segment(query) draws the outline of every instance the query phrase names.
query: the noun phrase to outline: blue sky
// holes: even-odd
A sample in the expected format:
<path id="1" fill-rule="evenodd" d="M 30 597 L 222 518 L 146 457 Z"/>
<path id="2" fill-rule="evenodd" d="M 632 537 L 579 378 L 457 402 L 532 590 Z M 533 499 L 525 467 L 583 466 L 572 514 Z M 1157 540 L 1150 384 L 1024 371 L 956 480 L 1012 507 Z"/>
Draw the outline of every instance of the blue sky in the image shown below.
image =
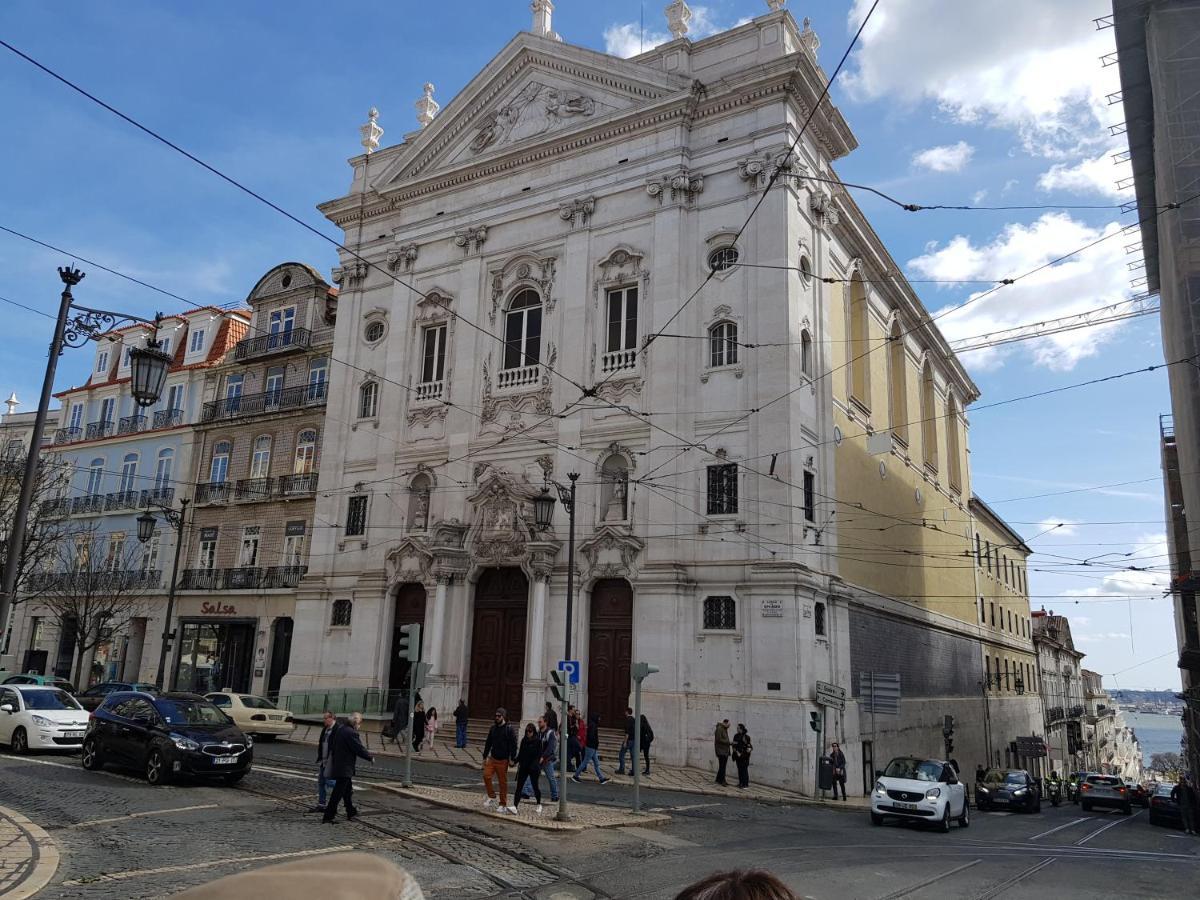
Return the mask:
<path id="1" fill-rule="evenodd" d="M 529 19 L 527 0 L 473 0 L 437 5 L 367 3 L 354 12 L 319 2 L 208 3 L 202 7 L 144 2 L 47 4 L 15 0 L 0 11 L 0 29 L 8 41 L 334 236 L 313 206 L 344 192 L 367 108 L 378 106 L 386 144 L 416 127 L 413 105 L 430 80 L 443 107 Z M 884 0 L 833 94 L 861 144 L 837 169 L 842 177 L 921 204 L 1116 204 L 1130 197 L 1113 185 L 1124 173 L 1107 155 L 1124 147 L 1107 130 L 1122 114 L 1103 100 L 1117 76 L 1098 59 L 1112 48 L 1112 30 L 1097 31 L 1091 20 L 1110 11 L 1103 0 L 1011 0 L 1004 4 L 953 3 L 948 0 Z M 1028 538 L 1066 522 L 1032 543 L 1042 554 L 1031 563 L 1032 604 L 1070 615 L 1078 645 L 1110 686 L 1178 688 L 1171 606 L 1161 595 L 1166 565 L 1156 417 L 1170 407 L 1162 371 L 970 414 L 975 489 Z M 0 108 L 5 109 L 5 165 L 0 168 L 0 222 L 206 304 L 240 301 L 269 266 L 297 258 L 326 271 L 336 263 L 332 248 L 0 49 Z M 1134 220 L 1114 210 L 908 213 L 860 191 L 856 198 L 911 279 L 1011 278 Z M 1161 363 L 1157 318 L 1151 316 L 963 356 L 984 394 L 980 404 Z M 1103 306 L 1131 295 L 1125 248 L 1137 236 L 1118 236 L 1042 275 L 1000 291 L 940 320 L 952 340 Z M 664 0 L 647 3 L 643 31 L 638 0 L 559 0 L 553 26 L 569 42 L 625 55 L 665 37 Z M 67 259 L 0 233 L 0 296 L 52 312 L 60 289 L 55 269 Z M 0 303 L 8 332 L 19 339 L 0 343 L 0 388 L 31 404 L 39 386 L 49 320 Z M 791 1 L 795 16 L 811 15 L 825 69 L 832 72 L 869 1 L 835 0 L 804 5 Z M 77 292 L 80 302 L 146 314 L 176 303 L 91 269 Z M 693 36 L 705 35 L 766 11 L 764 0 L 712 0 L 693 4 Z M 930 310 L 938 311 L 971 297 L 970 286 L 916 284 Z M 59 387 L 83 381 L 91 356 L 76 350 L 61 359 Z M 1120 571 L 1135 562 L 1154 571 Z"/>

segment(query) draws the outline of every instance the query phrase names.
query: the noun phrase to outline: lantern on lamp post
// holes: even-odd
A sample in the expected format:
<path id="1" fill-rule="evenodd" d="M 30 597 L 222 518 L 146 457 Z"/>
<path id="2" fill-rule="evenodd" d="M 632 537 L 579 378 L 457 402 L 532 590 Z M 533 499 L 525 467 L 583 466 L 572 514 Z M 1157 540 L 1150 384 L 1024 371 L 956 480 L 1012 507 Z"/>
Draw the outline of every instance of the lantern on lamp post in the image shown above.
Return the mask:
<path id="1" fill-rule="evenodd" d="M 152 338 L 144 348 L 136 347 L 129 350 L 131 369 L 131 392 L 136 403 L 142 407 L 148 407 L 157 402 L 162 393 L 171 359 L 169 355 L 161 350 L 161 342 Z"/>

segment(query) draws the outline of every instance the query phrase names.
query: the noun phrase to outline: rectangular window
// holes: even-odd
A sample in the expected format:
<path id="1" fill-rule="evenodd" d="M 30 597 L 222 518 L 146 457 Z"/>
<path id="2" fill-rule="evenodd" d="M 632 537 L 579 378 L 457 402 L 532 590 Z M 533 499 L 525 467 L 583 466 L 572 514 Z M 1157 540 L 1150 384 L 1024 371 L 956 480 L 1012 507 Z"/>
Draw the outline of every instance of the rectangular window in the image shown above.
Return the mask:
<path id="1" fill-rule="evenodd" d="M 197 560 L 197 568 L 210 571 L 215 568 L 215 563 L 219 530 L 215 527 L 201 528 L 199 549 Z"/>
<path id="2" fill-rule="evenodd" d="M 803 512 L 805 521 L 810 522 L 815 522 L 815 474 L 806 470 L 803 474 Z"/>
<path id="3" fill-rule="evenodd" d="M 814 631 L 816 636 L 826 636 L 826 607 L 824 603 L 816 602 L 814 608 Z"/>
<path id="4" fill-rule="evenodd" d="M 989 603 L 990 618 L 992 627 L 995 627 L 995 603 Z"/>
<path id="5" fill-rule="evenodd" d="M 239 558 L 239 566 L 246 568 L 255 567 L 257 563 L 260 544 L 261 526 L 245 526 L 243 530 L 241 548 Z"/>
<path id="6" fill-rule="evenodd" d="M 166 410 L 182 410 L 184 399 L 184 384 L 175 384 L 168 387 L 167 396 Z"/>
<path id="7" fill-rule="evenodd" d="M 294 327 L 295 317 L 295 307 L 288 308 L 274 311 L 270 313 L 269 320 L 269 331 L 271 335 L 284 334 L 290 334 Z"/>
<path id="8" fill-rule="evenodd" d="M 98 374 L 105 374 L 108 368 L 109 354 L 108 350 L 102 350 L 98 352 L 96 370 Z"/>
<path id="9" fill-rule="evenodd" d="M 368 497 L 364 495 L 356 495 L 349 498 L 345 531 L 345 536 L 360 536 L 365 534 L 367 519 L 367 505 Z"/>
<path id="10" fill-rule="evenodd" d="M 112 422 L 114 417 L 115 407 L 115 398 L 107 398 L 101 401 L 100 414 L 99 421 L 104 422 Z"/>
<path id="11" fill-rule="evenodd" d="M 124 568 L 124 554 L 125 534 L 121 532 L 114 532 L 109 535 L 104 567 L 105 571 L 119 571 Z"/>
<path id="12" fill-rule="evenodd" d="M 738 510 L 738 465 L 735 463 L 707 466 L 708 483 L 707 492 L 707 515 L 729 515 L 736 514 Z"/>
<path id="13" fill-rule="evenodd" d="M 985 655 L 986 685 L 990 688 L 992 684 L 991 659 Z"/>
<path id="14" fill-rule="evenodd" d="M 142 571 L 152 571 L 157 569 L 160 549 L 160 535 L 156 532 L 151 537 L 149 541 L 143 545 L 142 564 Z"/>
<path id="15" fill-rule="evenodd" d="M 350 627 L 352 616 L 352 601 L 348 599 L 337 599 L 333 604 L 330 623 L 331 627 Z"/>
<path id="16" fill-rule="evenodd" d="M 279 366 L 267 369 L 264 385 L 266 397 L 265 401 L 268 406 L 278 405 L 284 387 L 285 367 Z"/>
<path id="17" fill-rule="evenodd" d="M 82 424 L 82 420 L 84 412 L 84 404 L 74 404 L 71 408 L 69 423 L 70 429 L 79 429 Z"/>
<path id="18" fill-rule="evenodd" d="M 288 535 L 285 539 L 283 554 L 282 565 L 289 567 L 298 567 L 303 565 L 305 538 L 304 534 L 298 535 Z"/>
<path id="19" fill-rule="evenodd" d="M 632 286 L 608 291 L 608 325 L 606 350 L 610 352 L 635 349 L 637 342 L 638 287 Z"/>
<path id="20" fill-rule="evenodd" d="M 427 383 L 441 381 L 444 376 L 447 326 L 443 324 L 423 329 L 423 361 L 421 383 Z"/>
<path id="21" fill-rule="evenodd" d="M 981 624 L 986 624 L 986 615 L 985 602 L 983 597 L 980 597 L 979 605 L 980 609 Z"/>
<path id="22" fill-rule="evenodd" d="M 232 400 L 238 398 L 242 395 L 244 382 L 244 375 L 240 374 L 231 374 L 226 377 L 225 390 L 225 399 Z"/>
<path id="23" fill-rule="evenodd" d="M 159 338 L 160 344 L 159 351 L 170 356 L 171 341 L 171 337 L 166 337 Z"/>
<path id="24" fill-rule="evenodd" d="M 985 541 L 985 549 L 987 561 L 987 570 L 990 574 L 992 571 L 992 553 L 990 541 Z"/>
<path id="25" fill-rule="evenodd" d="M 324 399 L 328 377 L 328 360 L 324 357 L 310 359 L 309 363 L 307 385 L 308 383 L 308 400 L 311 401 Z"/>
<path id="26" fill-rule="evenodd" d="M 736 606 L 734 598 L 730 596 L 710 596 L 705 598 L 703 610 L 703 626 L 705 630 L 736 630 Z"/>
<path id="27" fill-rule="evenodd" d="M 191 334 L 189 348 L 189 353 L 196 353 L 202 350 L 204 345 L 205 333 L 205 329 L 196 329 Z"/>
<path id="28" fill-rule="evenodd" d="M 131 362 L 131 354 L 133 347 L 131 346 L 125 346 L 122 356 L 121 369 L 129 369 Z"/>

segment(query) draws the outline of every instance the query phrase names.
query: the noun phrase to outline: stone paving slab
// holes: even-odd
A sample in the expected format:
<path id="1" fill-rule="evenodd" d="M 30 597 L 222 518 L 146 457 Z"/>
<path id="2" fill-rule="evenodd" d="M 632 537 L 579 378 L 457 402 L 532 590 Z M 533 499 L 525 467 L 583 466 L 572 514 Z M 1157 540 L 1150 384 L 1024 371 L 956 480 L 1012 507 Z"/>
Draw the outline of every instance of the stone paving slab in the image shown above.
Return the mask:
<path id="1" fill-rule="evenodd" d="M 10 900 L 20 900 L 33 896 L 49 882 L 57 870 L 59 863 L 59 851 L 53 839 L 41 828 L 13 810 L 0 807 L 0 896 Z"/>
<path id="2" fill-rule="evenodd" d="M 592 828 L 613 828 L 634 825 L 643 826 L 665 824 L 671 822 L 671 816 L 662 812 L 642 812 L 635 815 L 629 809 L 574 802 L 569 803 L 571 819 L 568 823 L 556 820 L 557 804 L 546 799 L 542 814 L 536 813 L 536 802 L 523 800 L 516 814 L 501 813 L 483 806 L 484 792 L 425 786 L 406 788 L 394 783 L 371 782 L 371 786 L 404 796 L 502 821 L 552 831 L 577 832 Z"/>

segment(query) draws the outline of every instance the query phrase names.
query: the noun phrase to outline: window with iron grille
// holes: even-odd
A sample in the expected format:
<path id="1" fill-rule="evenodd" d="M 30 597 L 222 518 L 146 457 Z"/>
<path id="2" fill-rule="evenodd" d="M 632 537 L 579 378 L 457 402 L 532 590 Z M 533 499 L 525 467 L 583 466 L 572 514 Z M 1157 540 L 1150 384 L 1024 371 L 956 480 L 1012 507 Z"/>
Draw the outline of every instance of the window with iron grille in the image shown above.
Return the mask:
<path id="1" fill-rule="evenodd" d="M 738 467 L 736 463 L 708 466 L 707 515 L 725 515 L 736 514 L 738 510 Z"/>
<path id="2" fill-rule="evenodd" d="M 365 534 L 367 515 L 367 503 L 368 499 L 366 495 L 356 495 L 349 498 L 345 531 L 345 536 L 359 536 Z"/>
<path id="3" fill-rule="evenodd" d="M 826 607 L 824 603 L 818 602 L 815 605 L 814 618 L 814 626 L 815 636 L 826 636 Z"/>
<path id="4" fill-rule="evenodd" d="M 805 521 L 810 522 L 815 522 L 815 474 L 806 470 L 803 474 L 803 513 Z"/>
<path id="5" fill-rule="evenodd" d="M 734 598 L 730 596 L 709 596 L 704 599 L 704 630 L 736 630 L 736 606 Z"/>
<path id="6" fill-rule="evenodd" d="M 349 599 L 338 599 L 333 602 L 330 625 L 333 627 L 348 627 L 351 623 L 353 602 Z"/>

